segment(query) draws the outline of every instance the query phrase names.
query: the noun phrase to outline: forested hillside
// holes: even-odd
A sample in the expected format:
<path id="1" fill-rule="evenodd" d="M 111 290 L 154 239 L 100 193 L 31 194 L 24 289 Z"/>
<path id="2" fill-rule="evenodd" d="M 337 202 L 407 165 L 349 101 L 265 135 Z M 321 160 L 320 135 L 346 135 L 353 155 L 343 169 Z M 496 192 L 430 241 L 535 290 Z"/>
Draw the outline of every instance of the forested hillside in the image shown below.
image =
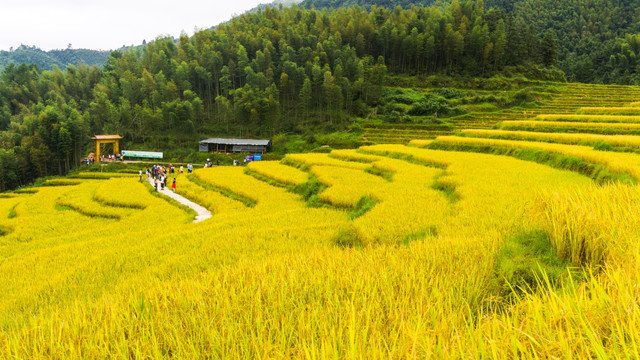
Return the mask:
<path id="1" fill-rule="evenodd" d="M 512 21 L 530 25 L 536 38 L 546 38 L 547 47 L 555 47 L 558 54 L 557 66 L 563 70 L 570 81 L 593 83 L 640 84 L 640 63 L 637 59 L 640 54 L 640 3 L 631 0 L 484 0 L 485 9 L 495 8 L 504 11 Z M 374 6 L 382 6 L 393 9 L 397 6 L 405 8 L 433 4 L 433 0 L 406 1 L 400 0 L 304 0 L 300 6 L 321 8 L 326 7 L 336 8 L 356 5 L 366 8 Z M 443 2 L 456 4 L 458 0 Z"/>
<path id="2" fill-rule="evenodd" d="M 512 22 L 528 29 L 522 36 L 533 36 L 539 39 L 545 39 L 545 48 L 557 51 L 557 58 L 547 51 L 546 65 L 554 64 L 564 71 L 569 81 L 592 83 L 640 84 L 639 65 L 637 59 L 640 54 L 640 6 L 636 1 L 626 0 L 593 0 L 589 1 L 569 0 L 484 0 L 484 9 L 497 8 L 505 13 L 494 12 L 490 17 Z M 23 46 L 12 52 L 0 51 L 0 68 L 11 62 L 33 64 L 43 69 L 50 69 L 54 65 L 63 68 L 68 64 L 86 63 L 90 65 L 102 65 L 108 57 L 108 52 L 70 49 L 45 52 L 38 49 Z M 429 6 L 435 4 L 441 8 L 453 3 L 453 7 L 466 6 L 464 1 L 453 0 L 305 0 L 300 3 L 300 7 L 320 9 L 358 6 L 369 10 L 373 7 L 384 7 L 393 11 L 398 6 L 407 9 L 413 6 Z M 467 16 L 464 26 L 459 29 L 461 34 L 471 31 L 475 25 Z M 285 5 L 301 0 L 283 0 L 271 2 L 272 7 L 281 3 Z M 265 4 L 251 11 L 264 9 Z"/>
<path id="3" fill-rule="evenodd" d="M 557 41 L 559 60 L 559 67 L 565 71 L 569 80 L 581 82 L 599 83 L 640 84 L 640 63 L 637 59 L 640 54 L 640 2 L 627 0 L 592 0 L 588 1 L 572 0 L 520 0 L 513 3 L 513 14 L 534 26 L 537 37 L 549 32 Z"/>
<path id="4" fill-rule="evenodd" d="M 11 188 L 41 176 L 64 173 L 87 152 L 89 135 L 97 133 L 118 133 L 139 149 L 169 149 L 184 145 L 191 149 L 202 136 L 221 135 L 270 137 L 277 133 L 315 134 L 344 129 L 353 116 L 367 116 L 378 104 L 386 79 L 417 77 L 445 73 L 489 76 L 508 66 L 517 65 L 524 69 L 550 61 L 538 52 L 540 43 L 529 26 L 498 11 L 485 11 L 481 2 L 454 3 L 445 9 L 430 7 L 392 10 L 376 7 L 368 11 L 358 8 L 331 10 L 309 10 L 297 7 L 268 9 L 243 15 L 213 30 L 200 31 L 192 37 L 182 36 L 177 46 L 173 39 L 159 39 L 140 48 L 112 53 L 104 67 L 70 66 L 63 70 L 41 71 L 34 65 L 8 65 L 2 73 L 0 87 L 0 113 L 2 178 L 0 190 Z"/>
<path id="5" fill-rule="evenodd" d="M 71 49 L 44 51 L 35 47 L 29 47 L 23 45 L 14 50 L 8 51 L 0 51 L 0 69 L 11 63 L 18 64 L 34 64 L 41 69 L 51 70 L 54 65 L 63 69 L 70 64 L 76 65 L 82 63 L 101 66 L 109 57 L 110 51 L 104 51 L 84 49 Z"/>

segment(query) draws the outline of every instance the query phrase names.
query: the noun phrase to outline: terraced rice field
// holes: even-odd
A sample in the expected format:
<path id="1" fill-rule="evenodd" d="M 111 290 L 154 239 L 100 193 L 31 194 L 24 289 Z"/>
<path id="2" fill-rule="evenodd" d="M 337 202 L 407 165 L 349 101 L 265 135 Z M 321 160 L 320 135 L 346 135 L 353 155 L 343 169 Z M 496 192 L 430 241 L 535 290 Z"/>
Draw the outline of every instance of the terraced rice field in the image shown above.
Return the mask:
<path id="1" fill-rule="evenodd" d="M 405 144 L 414 139 L 431 139 L 440 135 L 447 135 L 452 133 L 453 128 L 449 125 L 437 126 L 429 126 L 421 127 L 398 125 L 389 125 L 389 126 L 377 128 L 371 127 L 367 127 L 363 129 L 362 140 L 366 143 L 398 143 Z"/>
<path id="2" fill-rule="evenodd" d="M 475 112 L 445 120 L 450 127 L 449 129 L 435 129 L 420 131 L 401 124 L 393 125 L 393 129 L 383 129 L 365 128 L 363 134 L 363 141 L 370 144 L 387 143 L 399 143 L 406 144 L 415 139 L 433 139 L 439 136 L 452 135 L 456 132 L 466 129 L 492 129 L 505 121 L 525 121 L 538 120 L 547 115 L 556 116 L 555 121 L 585 121 L 583 115 L 615 115 L 618 120 L 625 121 L 623 116 L 630 116 L 626 122 L 638 122 L 637 118 L 632 120 L 631 116 L 640 117 L 640 108 L 636 102 L 640 97 L 640 87 L 609 85 L 563 84 L 555 84 L 559 92 L 551 94 L 551 99 L 542 101 L 541 105 L 534 108 L 514 108 L 492 112 Z M 604 120 L 600 121 L 617 121 L 616 119 Z M 595 121 L 594 117 L 587 121 Z M 579 120 L 575 117 L 583 119 Z M 618 133 L 614 131 L 610 133 Z"/>
<path id="3" fill-rule="evenodd" d="M 638 136 L 470 128 L 457 135 L 412 141 L 410 145 L 380 144 L 322 154 L 288 154 L 280 161 L 255 162 L 246 167 L 214 167 L 176 176 L 178 193 L 212 210 L 212 218 L 192 224 L 193 214 L 151 192 L 149 186 L 132 177 L 110 174 L 80 174 L 72 178 L 48 180 L 42 186 L 0 195 L 0 327 L 0 358 L 594 358 L 636 358 L 640 352 L 640 310 L 637 285 L 640 281 L 640 160 Z M 553 126 L 552 120 L 526 120 Z"/>

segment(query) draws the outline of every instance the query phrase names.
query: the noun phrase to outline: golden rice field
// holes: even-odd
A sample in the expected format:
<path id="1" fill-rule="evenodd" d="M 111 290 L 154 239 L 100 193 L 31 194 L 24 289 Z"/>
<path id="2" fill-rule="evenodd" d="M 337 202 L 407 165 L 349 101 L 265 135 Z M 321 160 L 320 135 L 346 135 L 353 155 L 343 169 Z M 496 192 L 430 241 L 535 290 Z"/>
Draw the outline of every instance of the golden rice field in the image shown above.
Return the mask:
<path id="1" fill-rule="evenodd" d="M 639 137 L 627 135 L 468 129 L 461 136 L 441 136 L 433 140 L 413 140 L 409 145 L 381 144 L 323 154 L 288 154 L 280 161 L 254 162 L 245 167 L 212 167 L 176 175 L 178 193 L 212 210 L 212 218 L 193 224 L 193 214 L 151 191 L 137 176 L 109 173 L 80 173 L 70 178 L 51 179 L 36 187 L 0 195 L 0 358 L 5 359 L 267 359 L 533 358 L 640 358 L 640 187 Z M 585 175 L 592 165 L 614 174 L 604 182 Z M 602 116 L 626 109 L 582 110 Z M 605 125 L 635 125 L 615 118 Z M 553 127 L 555 121 L 531 121 Z"/>
<path id="2" fill-rule="evenodd" d="M 634 106 L 626 106 L 624 107 L 583 107 L 578 110 L 577 113 L 582 114 L 596 114 L 625 115 L 640 115 L 640 107 Z"/>
<path id="3" fill-rule="evenodd" d="M 281 161 L 250 164 L 248 173 L 241 167 L 213 167 L 177 176 L 178 191 L 214 210 L 213 218 L 194 224 L 188 212 L 154 195 L 135 177 L 93 178 L 88 174 L 0 198 L 0 226 L 5 232 L 1 239 L 0 358 L 457 358 L 545 358 L 636 357 L 640 348 L 637 336 L 640 324 L 637 283 L 639 279 L 640 192 L 636 185 L 597 185 L 584 175 L 509 157 L 475 153 L 426 149 L 401 145 L 373 145 L 354 150 L 337 150 L 329 154 L 290 154 Z M 545 273 L 535 273 L 541 284 L 530 288 L 517 282 L 520 275 L 503 272 L 505 251 L 512 248 L 514 236 L 541 232 L 550 249 L 562 260 L 561 285 L 545 282 Z M 639 177 L 640 155 L 607 153 L 596 159 L 586 146 L 536 143 L 557 146 L 551 150 L 597 160 Z M 316 195 L 319 202 L 313 206 L 293 189 L 315 181 L 321 184 Z M 375 200 L 373 207 L 354 217 L 353 212 L 363 195 Z M 607 159 L 606 155 L 625 155 L 626 159 Z"/>
<path id="4" fill-rule="evenodd" d="M 542 128 L 549 127 L 555 127 L 567 129 L 582 129 L 586 128 L 595 129 L 606 129 L 629 130 L 636 130 L 640 129 L 640 123 L 610 122 L 595 122 L 561 121 L 546 121 L 524 120 L 520 120 L 516 121 L 503 121 L 502 123 L 503 127 L 538 127 Z"/>
<path id="5" fill-rule="evenodd" d="M 640 116 L 622 115 L 595 115 L 573 114 L 542 114 L 535 117 L 535 120 L 555 122 L 553 121 L 570 122 L 580 122 L 609 123 L 640 123 Z"/>
<path id="6" fill-rule="evenodd" d="M 593 144 L 599 142 L 606 143 L 615 146 L 640 149 L 640 136 L 626 135 L 607 135 L 576 133 L 553 133 L 520 131 L 498 130 L 472 129 L 465 129 L 460 132 L 466 136 L 516 140 L 545 141 L 567 144 Z M 416 140 L 414 144 L 418 145 L 425 144 L 424 142 Z"/>

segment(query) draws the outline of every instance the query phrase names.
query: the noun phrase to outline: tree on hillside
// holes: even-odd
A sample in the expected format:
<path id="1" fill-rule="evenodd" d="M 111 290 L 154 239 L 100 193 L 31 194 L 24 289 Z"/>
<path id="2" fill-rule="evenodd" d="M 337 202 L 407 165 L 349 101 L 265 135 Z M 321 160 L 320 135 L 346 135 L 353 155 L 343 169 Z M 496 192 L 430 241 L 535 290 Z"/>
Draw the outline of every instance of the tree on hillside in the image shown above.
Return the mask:
<path id="1" fill-rule="evenodd" d="M 555 38 L 552 31 L 548 30 L 545 34 L 544 38 L 542 40 L 540 47 L 542 62 L 546 67 L 548 67 L 556 64 L 557 60 L 557 49 L 556 45 Z"/>

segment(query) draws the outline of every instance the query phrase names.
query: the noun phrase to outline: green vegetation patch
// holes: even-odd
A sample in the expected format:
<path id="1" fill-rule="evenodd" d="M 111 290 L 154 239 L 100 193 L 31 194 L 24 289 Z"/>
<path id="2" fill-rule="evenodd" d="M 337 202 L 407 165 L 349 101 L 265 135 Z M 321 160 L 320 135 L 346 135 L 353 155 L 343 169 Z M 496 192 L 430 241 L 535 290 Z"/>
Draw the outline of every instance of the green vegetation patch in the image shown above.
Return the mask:
<path id="1" fill-rule="evenodd" d="M 530 293 L 543 286 L 557 287 L 570 278 L 576 279 L 583 276 L 577 271 L 573 271 L 569 262 L 558 257 L 553 248 L 546 233 L 538 229 L 534 229 L 517 234 L 508 239 L 497 254 L 494 272 L 494 280 L 498 293 L 510 302 L 518 299 L 525 293 Z"/>
<path id="2" fill-rule="evenodd" d="M 373 175 L 381 177 L 386 180 L 390 182 L 392 180 L 394 173 L 392 172 L 383 170 L 378 168 L 374 165 L 364 169 L 365 172 Z"/>
<path id="3" fill-rule="evenodd" d="M 147 206 L 142 204 L 128 203 L 118 202 L 110 200 L 101 199 L 94 196 L 92 200 L 102 205 L 112 207 L 122 208 L 133 209 L 142 210 L 146 208 Z"/>
<path id="4" fill-rule="evenodd" d="M 106 219 L 115 220 L 121 220 L 121 215 L 110 213 L 112 214 L 105 213 L 101 213 L 82 208 L 83 207 L 75 206 L 72 204 L 66 203 L 62 204 L 58 203 L 56 209 L 72 210 L 82 215 L 90 217 Z"/>
<path id="5" fill-rule="evenodd" d="M 301 162 L 292 159 L 288 157 L 285 157 L 279 161 L 281 164 L 293 167 L 305 172 L 310 172 L 310 167 L 305 164 Z"/>
<path id="6" fill-rule="evenodd" d="M 437 236 L 437 229 L 435 225 L 433 225 L 429 227 L 419 231 L 409 234 L 403 238 L 402 243 L 404 245 L 408 245 L 413 242 L 424 239 L 428 237 L 433 237 Z"/>
<path id="7" fill-rule="evenodd" d="M 38 189 L 34 188 L 21 188 L 23 189 L 18 189 L 14 191 L 14 193 L 21 194 L 34 194 L 38 192 Z"/>
<path id="8" fill-rule="evenodd" d="M 349 218 L 352 220 L 362 216 L 375 207 L 377 201 L 373 198 L 364 194 L 358 201 L 351 212 L 349 214 Z"/>
<path id="9" fill-rule="evenodd" d="M 17 217 L 17 213 L 15 212 L 15 208 L 16 208 L 18 204 L 14 204 L 16 205 L 12 206 L 8 214 L 8 218 L 11 219 Z"/>
<path id="10" fill-rule="evenodd" d="M 351 224 L 344 226 L 340 228 L 332 238 L 332 242 L 336 245 L 340 247 L 347 248 L 363 248 L 365 244 L 362 236 L 359 232 L 357 228 Z"/>
<path id="11" fill-rule="evenodd" d="M 72 211 L 74 210 L 70 207 L 66 205 L 64 205 L 56 204 L 55 207 L 56 210 L 59 211 Z"/>
<path id="12" fill-rule="evenodd" d="M 460 195 L 456 191 L 456 185 L 452 183 L 444 181 L 441 178 L 446 175 L 445 171 L 437 176 L 430 187 L 443 193 L 452 204 L 460 200 Z"/>
<path id="13" fill-rule="evenodd" d="M 307 182 L 297 185 L 291 188 L 292 192 L 300 195 L 306 203 L 308 207 L 314 207 L 316 208 L 326 206 L 328 205 L 321 201 L 318 195 L 328 187 L 323 184 L 313 175 Z"/>

